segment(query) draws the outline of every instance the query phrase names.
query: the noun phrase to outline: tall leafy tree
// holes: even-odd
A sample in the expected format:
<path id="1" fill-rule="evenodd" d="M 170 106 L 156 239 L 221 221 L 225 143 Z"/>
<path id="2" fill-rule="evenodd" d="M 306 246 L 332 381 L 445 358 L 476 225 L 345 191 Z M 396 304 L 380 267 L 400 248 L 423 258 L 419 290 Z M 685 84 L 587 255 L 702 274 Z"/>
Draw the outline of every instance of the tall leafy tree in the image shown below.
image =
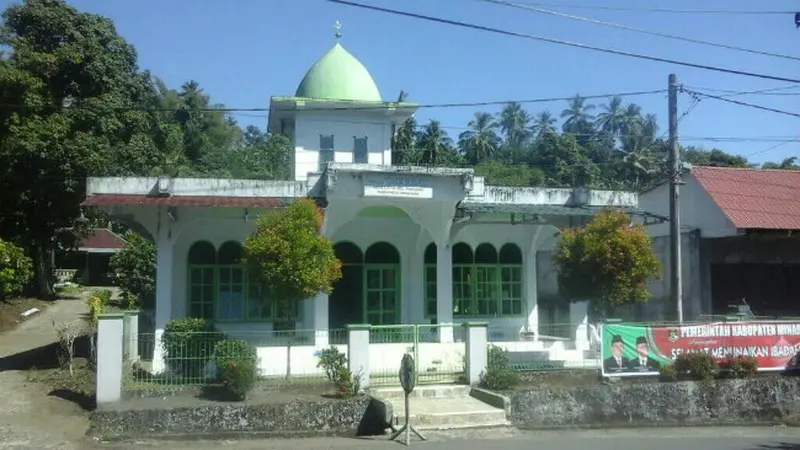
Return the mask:
<path id="1" fill-rule="evenodd" d="M 422 127 L 417 139 L 417 146 L 421 154 L 421 163 L 435 166 L 444 165 L 455 162 L 457 158 L 453 148 L 453 144 L 452 140 L 441 126 L 439 121 L 431 119 L 427 124 Z"/>
<path id="2" fill-rule="evenodd" d="M 548 134 L 556 132 L 556 127 L 557 119 L 548 111 L 543 111 L 534 116 L 531 130 L 536 139 L 539 139 Z"/>
<path id="3" fill-rule="evenodd" d="M 595 105 L 587 103 L 585 98 L 577 94 L 568 102 L 567 108 L 562 111 L 561 116 L 564 120 L 562 128 L 564 132 L 582 135 L 587 131 L 592 129 L 591 124 L 595 117 L 590 113 L 595 109 Z"/>
<path id="4" fill-rule="evenodd" d="M 626 112 L 623 106 L 623 102 L 622 98 L 618 96 L 614 96 L 606 103 L 600 106 L 603 111 L 599 114 L 597 116 L 595 124 L 598 129 L 615 136 L 619 134 L 625 127 L 627 117 Z"/>
<path id="5" fill-rule="evenodd" d="M 474 117 L 468 124 L 469 129 L 460 134 L 458 145 L 462 153 L 468 162 L 473 165 L 477 164 L 482 161 L 495 157 L 501 144 L 501 140 L 497 132 L 498 125 L 492 114 L 484 112 L 476 112 Z"/>
<path id="6" fill-rule="evenodd" d="M 529 112 L 522 108 L 521 104 L 516 102 L 512 102 L 505 105 L 499 116 L 499 125 L 505 137 L 504 150 L 507 158 L 510 162 L 515 163 L 521 160 L 523 150 L 530 140 L 531 134 L 530 128 L 531 116 Z"/>
<path id="7" fill-rule="evenodd" d="M 160 149 L 154 139 L 157 123 L 153 114 L 140 110 L 144 106 L 158 106 L 158 97 L 149 74 L 138 70 L 135 49 L 118 35 L 112 22 L 100 16 L 81 13 L 62 0 L 28 0 L 5 9 L 0 40 L 9 50 L 0 61 L 0 88 L 3 103 L 12 106 L 0 112 L 0 192 L 0 234 L 20 244 L 34 259 L 39 294 L 52 294 L 49 251 L 56 246 L 54 230 L 72 226 L 85 191 L 85 180 L 88 175 L 128 175 L 141 173 L 160 159 Z"/>

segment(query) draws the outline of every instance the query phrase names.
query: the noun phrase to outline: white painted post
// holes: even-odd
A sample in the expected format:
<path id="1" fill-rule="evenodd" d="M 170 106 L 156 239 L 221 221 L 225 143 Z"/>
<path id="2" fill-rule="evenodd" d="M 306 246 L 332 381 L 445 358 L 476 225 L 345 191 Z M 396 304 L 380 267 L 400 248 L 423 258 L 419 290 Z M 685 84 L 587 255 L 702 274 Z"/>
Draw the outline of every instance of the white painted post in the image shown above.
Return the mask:
<path id="1" fill-rule="evenodd" d="M 588 331 L 588 302 L 579 302 L 570 304 L 570 323 L 575 331 L 574 337 L 576 350 L 588 350 L 590 347 L 590 343 Z"/>
<path id="2" fill-rule="evenodd" d="M 354 376 L 360 376 L 361 389 L 367 389 L 370 385 L 370 374 L 369 339 L 370 325 L 348 325 L 348 368 Z"/>
<path id="3" fill-rule="evenodd" d="M 166 325 L 172 318 L 173 248 L 168 226 L 169 220 L 165 213 L 156 239 L 157 255 L 156 284 L 156 306 L 155 329 L 152 368 L 152 372 L 156 374 L 163 373 L 166 368 L 163 336 Z"/>
<path id="4" fill-rule="evenodd" d="M 126 346 L 126 350 L 128 362 L 135 362 L 139 360 L 138 347 L 138 328 L 139 310 L 127 310 L 122 312 L 125 316 L 126 333 L 124 345 Z"/>
<path id="5" fill-rule="evenodd" d="M 487 370 L 488 360 L 488 323 L 484 322 L 472 322 L 464 324 L 466 331 L 466 342 L 465 346 L 466 352 L 466 374 L 467 382 L 471 387 L 479 384 L 481 375 Z"/>
<path id="6" fill-rule="evenodd" d="M 314 298 L 309 301 L 311 307 L 306 312 L 311 314 L 310 325 L 310 329 L 314 330 L 314 345 L 318 347 L 329 347 L 329 298 L 328 294 L 322 293 L 318 293 Z"/>
<path id="7" fill-rule="evenodd" d="M 450 325 L 453 323 L 452 275 L 452 254 L 449 242 L 449 238 L 445 238 L 436 243 L 437 257 L 436 265 L 437 283 L 437 321 L 439 324 Z M 439 340 L 443 343 L 453 343 L 453 330 L 452 326 L 444 326 L 439 328 Z"/>
<path id="8" fill-rule="evenodd" d="M 98 325 L 97 362 L 96 385 L 96 400 L 97 404 L 116 402 L 121 400 L 123 367 L 123 329 L 124 314 L 103 314 L 98 317 Z"/>
<path id="9" fill-rule="evenodd" d="M 531 237 L 530 243 L 524 256 L 524 272 L 526 279 L 524 284 L 525 288 L 525 297 L 527 314 L 525 328 L 525 333 L 533 333 L 534 341 L 538 341 L 539 337 L 538 284 L 538 253 L 540 236 L 543 226 L 537 226 Z"/>

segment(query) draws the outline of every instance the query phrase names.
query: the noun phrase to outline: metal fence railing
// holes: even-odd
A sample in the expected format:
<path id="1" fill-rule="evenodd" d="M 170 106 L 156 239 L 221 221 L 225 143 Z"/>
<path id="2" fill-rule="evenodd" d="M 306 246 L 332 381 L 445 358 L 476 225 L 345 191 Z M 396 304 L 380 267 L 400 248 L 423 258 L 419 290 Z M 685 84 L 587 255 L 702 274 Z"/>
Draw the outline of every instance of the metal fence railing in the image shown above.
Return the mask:
<path id="1" fill-rule="evenodd" d="M 544 323 L 534 327 L 515 325 L 490 325 L 488 331 L 488 340 L 490 345 L 506 350 L 509 368 L 522 372 L 572 370 L 597 370 L 600 366 L 599 355 L 600 339 L 595 325 L 583 323 Z"/>
<path id="2" fill-rule="evenodd" d="M 125 342 L 125 348 L 139 349 L 135 356 L 126 351 L 127 370 L 122 384 L 125 390 L 144 390 L 161 386 L 200 386 L 216 380 L 217 376 L 215 359 L 224 351 L 218 344 L 225 339 L 242 339 L 255 349 L 258 376 L 263 380 L 278 379 L 321 379 L 325 377 L 324 369 L 318 367 L 320 347 L 335 346 L 346 355 L 347 331 L 342 329 L 331 330 L 305 330 L 256 332 L 240 331 L 201 333 L 164 333 L 159 341 L 155 333 L 139 333 L 125 338 L 136 342 Z M 225 345 L 224 358 L 238 359 L 246 356 L 244 347 Z"/>

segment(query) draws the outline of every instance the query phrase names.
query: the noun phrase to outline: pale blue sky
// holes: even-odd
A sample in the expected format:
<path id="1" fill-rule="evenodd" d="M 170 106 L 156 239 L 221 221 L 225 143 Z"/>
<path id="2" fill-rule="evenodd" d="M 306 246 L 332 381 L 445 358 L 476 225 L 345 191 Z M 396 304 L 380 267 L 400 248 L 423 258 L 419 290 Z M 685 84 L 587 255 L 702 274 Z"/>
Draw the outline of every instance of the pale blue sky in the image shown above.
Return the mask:
<path id="1" fill-rule="evenodd" d="M 334 42 L 332 25 L 337 19 L 343 23 L 343 44 L 368 67 L 386 100 L 395 98 L 401 89 L 408 91 L 413 101 L 424 104 L 529 99 L 646 90 L 665 88 L 671 71 L 686 85 L 724 90 L 747 91 L 785 86 L 789 83 L 719 73 L 635 59 L 384 14 L 316 0 L 70 0 L 79 9 L 113 18 L 121 34 L 138 49 L 139 63 L 174 87 L 195 78 L 215 102 L 242 108 L 267 107 L 269 95 L 292 95 L 305 72 Z M 800 79 L 800 62 L 682 42 L 470 0 L 355 0 L 360 2 L 516 31 L 662 57 Z M 800 57 L 800 30 L 795 29 L 792 15 L 742 15 L 674 14 L 545 7 L 563 12 L 682 36 Z M 800 137 L 800 119 L 710 100 L 703 100 L 681 123 L 680 135 L 690 137 Z M 657 0 L 548 0 L 552 3 L 648 8 L 782 10 L 800 9 L 798 0 Z M 706 142 L 683 140 L 683 144 L 714 146 L 761 161 L 800 155 L 800 143 L 794 142 L 765 151 L 779 142 Z M 419 119 L 438 118 L 455 139 L 476 109 L 470 107 L 425 109 L 418 114 Z M 800 95 L 747 95 L 739 100 L 800 113 Z M 660 94 L 633 98 L 647 112 L 656 113 L 666 132 L 666 96 Z M 547 109 L 558 115 L 565 106 L 563 102 L 528 105 L 532 113 Z M 252 113 L 236 115 L 239 123 L 265 126 L 266 118 Z M 684 112 L 691 99 L 681 95 L 678 111 Z M 781 92 L 800 93 L 799 87 Z M 511 0 L 528 4 L 532 0 Z"/>

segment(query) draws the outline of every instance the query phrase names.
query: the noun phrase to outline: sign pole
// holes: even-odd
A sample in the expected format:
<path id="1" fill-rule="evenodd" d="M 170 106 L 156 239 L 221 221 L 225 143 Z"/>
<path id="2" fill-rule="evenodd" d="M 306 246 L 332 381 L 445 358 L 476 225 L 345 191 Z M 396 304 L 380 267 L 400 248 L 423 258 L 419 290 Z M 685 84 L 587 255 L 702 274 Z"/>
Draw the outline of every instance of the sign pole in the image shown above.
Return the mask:
<path id="1" fill-rule="evenodd" d="M 410 354 L 406 353 L 401 360 L 401 366 L 399 374 L 400 382 L 404 391 L 405 423 L 402 427 L 391 435 L 390 440 L 394 440 L 402 434 L 405 434 L 404 445 L 410 446 L 412 432 L 424 441 L 428 439 L 418 431 L 411 426 L 410 413 L 410 395 L 414 388 L 416 382 L 414 362 L 413 358 Z"/>

